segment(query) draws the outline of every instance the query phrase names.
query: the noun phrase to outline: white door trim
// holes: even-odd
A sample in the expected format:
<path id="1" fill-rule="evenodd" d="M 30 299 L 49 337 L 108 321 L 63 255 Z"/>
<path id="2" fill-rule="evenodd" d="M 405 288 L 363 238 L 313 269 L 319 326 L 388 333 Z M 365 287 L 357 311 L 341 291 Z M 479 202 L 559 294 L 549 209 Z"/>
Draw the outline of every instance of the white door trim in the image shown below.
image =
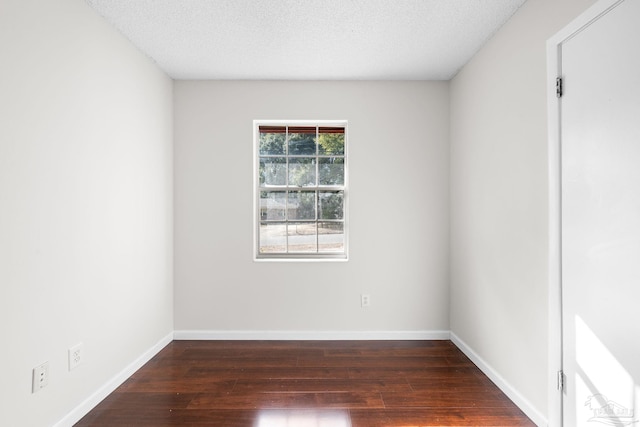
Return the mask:
<path id="1" fill-rule="evenodd" d="M 625 0 L 600 0 L 554 36 L 547 41 L 548 118 L 548 177 L 549 187 L 548 230 L 549 234 L 548 263 L 549 344 L 548 349 L 548 427 L 562 427 L 562 394 L 558 388 L 558 372 L 563 369 L 562 340 L 562 291 L 561 276 L 562 272 L 561 257 L 561 149 L 561 100 L 556 95 L 556 79 L 562 76 L 562 44 L 570 39 L 621 3 Z"/>

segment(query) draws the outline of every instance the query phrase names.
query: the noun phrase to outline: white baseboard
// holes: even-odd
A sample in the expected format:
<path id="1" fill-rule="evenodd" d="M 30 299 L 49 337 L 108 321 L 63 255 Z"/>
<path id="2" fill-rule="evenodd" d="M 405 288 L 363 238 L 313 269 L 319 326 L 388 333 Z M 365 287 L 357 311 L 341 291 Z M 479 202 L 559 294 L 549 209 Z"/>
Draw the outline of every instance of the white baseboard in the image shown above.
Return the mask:
<path id="1" fill-rule="evenodd" d="M 548 421 L 546 417 L 538 410 L 512 386 L 496 371 L 487 363 L 464 342 L 456 335 L 450 331 L 450 339 L 489 379 L 522 410 L 537 426 L 547 426 Z"/>
<path id="2" fill-rule="evenodd" d="M 173 333 L 170 333 L 155 344 L 109 381 L 106 383 L 54 425 L 54 427 L 68 427 L 72 426 L 76 423 L 132 375 L 173 340 Z"/>
<path id="3" fill-rule="evenodd" d="M 252 331 L 195 330 L 178 330 L 174 332 L 174 340 L 446 340 L 450 339 L 449 331 L 443 331 L 439 330 L 431 331 L 260 331 L 256 330 Z"/>

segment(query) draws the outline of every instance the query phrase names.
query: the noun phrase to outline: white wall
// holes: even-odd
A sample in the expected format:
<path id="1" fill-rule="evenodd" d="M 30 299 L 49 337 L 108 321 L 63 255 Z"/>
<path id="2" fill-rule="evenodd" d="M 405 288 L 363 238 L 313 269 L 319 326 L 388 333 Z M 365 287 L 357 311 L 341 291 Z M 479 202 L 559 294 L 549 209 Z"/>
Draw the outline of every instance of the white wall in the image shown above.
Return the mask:
<path id="1" fill-rule="evenodd" d="M 0 354 L 0 424 L 8 426 L 43 426 L 55 424 L 149 349 L 163 341 L 172 332 L 172 81 L 80 0 L 0 0 L 0 248 L 0 334 L 3 342 Z M 50 363 L 50 386 L 31 395 L 31 368 L 45 361 Z M 67 348 L 83 341 L 86 361 L 72 372 L 67 371 Z"/>
<path id="2" fill-rule="evenodd" d="M 514 388 L 537 412 L 529 415 L 545 418 L 547 410 L 547 199 L 547 114 L 546 41 L 591 4 L 595 0 L 529 0 L 514 16 L 451 82 L 451 330 Z"/>
<path id="3" fill-rule="evenodd" d="M 179 331 L 227 331 L 245 333 L 252 331 L 303 331 L 302 337 L 328 331 L 330 337 L 354 331 L 419 332 L 448 330 L 448 82 L 195 82 L 179 81 L 175 83 L 175 329 Z M 345 119 L 349 120 L 350 212 L 350 261 L 339 263 L 257 263 L 252 260 L 252 174 L 253 160 L 252 121 L 256 119 Z M 360 293 L 371 294 L 371 308 L 360 308 Z"/>

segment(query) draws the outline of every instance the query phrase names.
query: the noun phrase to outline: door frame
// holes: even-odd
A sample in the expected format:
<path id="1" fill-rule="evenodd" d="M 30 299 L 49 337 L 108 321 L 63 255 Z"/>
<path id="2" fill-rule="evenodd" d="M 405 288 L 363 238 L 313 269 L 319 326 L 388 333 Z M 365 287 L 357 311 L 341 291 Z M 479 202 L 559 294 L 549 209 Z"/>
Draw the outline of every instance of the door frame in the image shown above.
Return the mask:
<path id="1" fill-rule="evenodd" d="M 620 4 L 626 0 L 600 0 L 547 41 L 547 76 L 548 148 L 548 298 L 549 329 L 548 334 L 548 427 L 559 427 L 563 425 L 563 394 L 559 388 L 559 374 L 563 369 L 563 334 L 562 315 L 563 311 L 562 294 L 562 262 L 561 258 L 562 238 L 561 221 L 562 217 L 561 192 L 562 185 L 561 178 L 562 165 L 561 152 L 561 137 L 562 123 L 561 110 L 562 98 L 558 98 L 556 92 L 556 81 L 558 77 L 564 78 L 562 67 L 562 45 Z"/>

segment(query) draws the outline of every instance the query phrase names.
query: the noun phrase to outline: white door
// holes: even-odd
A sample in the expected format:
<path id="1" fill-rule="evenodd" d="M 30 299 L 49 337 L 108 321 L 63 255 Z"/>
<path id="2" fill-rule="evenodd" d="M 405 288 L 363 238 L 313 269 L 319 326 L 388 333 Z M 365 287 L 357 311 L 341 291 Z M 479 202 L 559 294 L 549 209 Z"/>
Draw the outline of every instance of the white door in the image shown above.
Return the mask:
<path id="1" fill-rule="evenodd" d="M 624 0 L 562 43 L 560 60 L 563 79 L 563 94 L 560 99 L 561 187 L 561 214 L 562 360 L 565 377 L 562 411 L 563 426 L 640 425 L 640 0 Z"/>

